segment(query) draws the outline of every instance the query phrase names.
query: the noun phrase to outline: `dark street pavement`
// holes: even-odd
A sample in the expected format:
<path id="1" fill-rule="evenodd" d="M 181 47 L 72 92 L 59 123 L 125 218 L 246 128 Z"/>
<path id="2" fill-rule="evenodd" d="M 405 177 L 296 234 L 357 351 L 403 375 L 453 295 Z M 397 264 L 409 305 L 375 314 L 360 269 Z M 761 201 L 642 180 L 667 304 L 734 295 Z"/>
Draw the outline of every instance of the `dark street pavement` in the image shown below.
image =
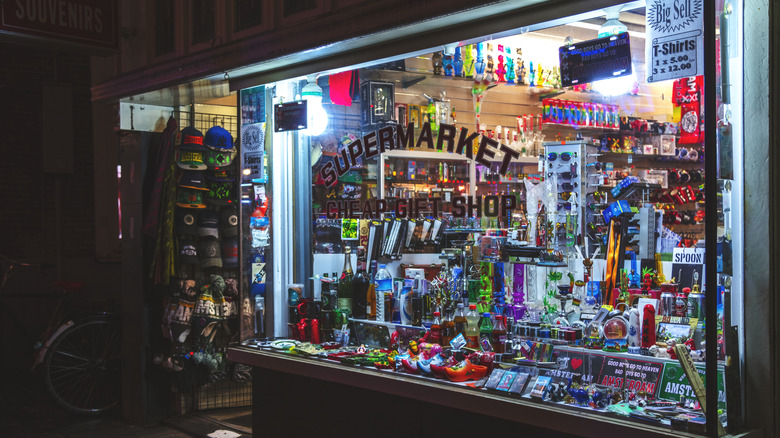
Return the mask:
<path id="1" fill-rule="evenodd" d="M 169 418 L 159 424 L 145 426 L 129 424 L 123 421 L 119 411 L 100 417 L 86 417 L 74 415 L 59 409 L 46 393 L 42 382 L 33 375 L 12 375 L 4 374 L 3 388 L 0 392 L 0 436 L 7 438 L 35 437 L 40 438 L 89 438 L 108 437 L 115 438 L 148 437 L 153 438 L 206 437 L 217 432 L 215 436 L 229 438 L 238 434 L 242 437 L 251 437 L 248 420 L 251 409 L 247 408 L 219 410 Z M 234 418 L 237 424 L 229 423 Z"/>

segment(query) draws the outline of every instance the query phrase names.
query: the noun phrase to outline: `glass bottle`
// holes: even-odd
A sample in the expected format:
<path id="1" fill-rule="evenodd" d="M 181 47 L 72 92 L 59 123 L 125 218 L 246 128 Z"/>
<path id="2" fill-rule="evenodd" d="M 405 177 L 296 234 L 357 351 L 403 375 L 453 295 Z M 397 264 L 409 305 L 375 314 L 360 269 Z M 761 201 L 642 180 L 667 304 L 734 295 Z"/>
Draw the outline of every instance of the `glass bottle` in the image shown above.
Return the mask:
<path id="1" fill-rule="evenodd" d="M 369 278 L 364 267 L 366 263 L 362 262 L 358 262 L 358 270 L 356 274 L 353 278 L 351 284 L 353 296 L 352 299 L 352 313 L 354 318 L 365 319 L 367 312 L 367 292 L 369 285 Z"/>
<path id="2" fill-rule="evenodd" d="M 442 321 L 441 317 L 440 312 L 436 311 L 434 314 L 434 318 L 430 328 L 430 339 L 431 343 L 442 344 Z"/>
<path id="3" fill-rule="evenodd" d="M 455 329 L 456 335 L 459 333 L 463 335 L 465 340 L 467 333 L 467 329 L 468 323 L 465 312 L 463 303 L 458 303 L 457 308 L 455 312 L 454 319 Z"/>
<path id="4" fill-rule="evenodd" d="M 442 328 L 442 345 L 449 345 L 450 342 L 457 334 L 455 327 L 454 316 L 454 309 L 449 305 L 445 307 L 445 315 L 443 319 Z"/>
<path id="5" fill-rule="evenodd" d="M 490 313 L 483 313 L 479 323 L 480 342 L 480 346 L 483 351 L 492 351 L 492 344 L 491 342 L 493 330 L 493 325 Z"/>
<path id="6" fill-rule="evenodd" d="M 375 320 L 377 307 L 376 306 L 376 288 L 373 273 L 377 273 L 377 267 L 375 259 L 371 264 L 371 268 L 368 274 L 368 287 L 366 291 L 366 318 L 370 320 Z"/>
<path id="7" fill-rule="evenodd" d="M 504 317 L 500 315 L 496 315 L 492 333 L 492 342 L 493 350 L 497 353 L 501 354 L 505 352 L 505 343 L 507 334 L 507 330 L 504 321 Z"/>
<path id="8" fill-rule="evenodd" d="M 466 328 L 466 335 L 465 333 L 468 348 L 479 349 L 479 323 L 480 317 L 476 310 L 476 304 L 469 304 L 469 311 L 466 316 L 467 323 Z"/>
<path id="9" fill-rule="evenodd" d="M 345 247 L 345 258 L 343 270 L 338 285 L 338 308 L 346 311 L 351 314 L 352 310 L 352 302 L 353 296 L 352 283 L 353 273 L 351 265 L 351 247 Z"/>

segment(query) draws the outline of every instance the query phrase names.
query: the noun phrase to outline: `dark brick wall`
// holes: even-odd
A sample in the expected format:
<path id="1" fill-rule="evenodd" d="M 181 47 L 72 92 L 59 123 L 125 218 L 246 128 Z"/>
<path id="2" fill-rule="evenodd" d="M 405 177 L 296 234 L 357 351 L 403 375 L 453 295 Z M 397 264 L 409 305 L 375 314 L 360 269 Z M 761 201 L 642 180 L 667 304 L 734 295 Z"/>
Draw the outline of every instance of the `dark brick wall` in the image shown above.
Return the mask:
<path id="1" fill-rule="evenodd" d="M 63 257 L 89 257 L 94 255 L 95 239 L 94 234 L 92 118 L 90 96 L 90 58 L 85 55 L 64 54 L 37 48 L 3 45 L 0 53 L 0 151 L 0 251 L 8 256 L 41 262 L 54 262 L 55 258 L 55 179 L 61 177 L 62 197 Z M 56 111 L 71 112 L 73 120 L 75 173 L 56 176 L 44 174 L 42 166 L 41 114 L 42 108 L 42 86 L 46 83 L 59 83 L 72 85 L 72 108 L 61 108 Z"/>

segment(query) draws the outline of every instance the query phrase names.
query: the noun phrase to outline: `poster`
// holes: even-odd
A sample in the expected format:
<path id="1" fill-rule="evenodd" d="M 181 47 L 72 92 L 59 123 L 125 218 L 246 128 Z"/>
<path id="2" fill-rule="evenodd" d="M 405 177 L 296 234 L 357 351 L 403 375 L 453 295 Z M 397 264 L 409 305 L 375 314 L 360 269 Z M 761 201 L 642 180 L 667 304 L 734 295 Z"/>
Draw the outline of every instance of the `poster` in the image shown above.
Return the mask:
<path id="1" fill-rule="evenodd" d="M 245 180 L 261 180 L 265 177 L 264 166 L 265 123 L 254 123 L 256 124 L 243 125 L 241 129 L 241 137 L 242 169 L 243 169 L 242 176 Z"/>
<path id="2" fill-rule="evenodd" d="M 645 42 L 647 82 L 650 83 L 700 75 L 704 74 L 703 0 L 648 0 L 646 7 L 647 35 Z"/>
<path id="3" fill-rule="evenodd" d="M 656 398 L 671 401 L 692 400 L 697 399 L 681 365 L 675 362 L 667 362 L 664 366 L 663 374 L 662 374 L 658 392 Z M 718 376 L 717 380 L 718 392 L 718 407 L 722 409 L 726 409 L 726 396 L 724 382 L 724 369 L 718 366 Z M 703 381 L 705 381 L 705 369 L 703 365 L 697 364 L 696 367 Z"/>

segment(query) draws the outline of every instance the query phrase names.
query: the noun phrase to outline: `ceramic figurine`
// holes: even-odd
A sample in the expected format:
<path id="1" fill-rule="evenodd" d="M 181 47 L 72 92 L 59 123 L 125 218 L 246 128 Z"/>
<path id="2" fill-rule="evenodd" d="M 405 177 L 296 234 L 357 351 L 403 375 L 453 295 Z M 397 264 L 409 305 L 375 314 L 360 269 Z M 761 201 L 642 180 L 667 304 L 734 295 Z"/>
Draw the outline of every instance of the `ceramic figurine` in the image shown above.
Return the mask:
<path id="1" fill-rule="evenodd" d="M 525 85 L 525 67 L 524 62 L 522 58 L 522 49 L 517 47 L 516 52 L 516 58 L 515 63 L 517 71 L 516 72 L 516 83 L 519 85 Z"/>
<path id="2" fill-rule="evenodd" d="M 543 87 L 544 85 L 544 71 L 541 65 L 537 63 L 536 78 L 536 86 L 539 87 Z"/>
<path id="3" fill-rule="evenodd" d="M 454 68 L 453 64 L 454 60 L 452 54 L 445 54 L 444 53 L 442 63 L 445 77 L 446 76 L 453 76 L 454 72 L 453 73 Z"/>
<path id="4" fill-rule="evenodd" d="M 442 52 L 434 52 L 431 59 L 432 62 L 433 74 L 437 75 L 441 75 L 443 62 L 443 57 Z"/>
<path id="5" fill-rule="evenodd" d="M 511 54 L 507 54 L 506 59 L 506 81 L 507 85 L 514 85 L 515 73 L 515 68 L 513 56 Z"/>
<path id="6" fill-rule="evenodd" d="M 504 62 L 504 57 L 501 53 L 497 58 L 498 60 L 498 64 L 495 71 L 496 77 L 496 81 L 499 82 L 506 82 L 505 76 L 506 70 Z"/>
<path id="7" fill-rule="evenodd" d="M 487 54 L 487 62 L 485 70 L 485 80 L 489 82 L 495 81 L 495 67 L 494 60 L 492 54 Z"/>
<path id="8" fill-rule="evenodd" d="M 485 71 L 485 65 L 483 51 L 483 47 L 481 43 L 476 44 L 476 57 L 474 63 L 474 71 L 473 75 L 476 79 L 481 80 L 483 75 Z"/>
<path id="9" fill-rule="evenodd" d="M 464 75 L 463 70 L 464 64 L 461 52 L 461 47 L 456 47 L 455 51 L 454 60 L 454 75 L 457 77 L 461 77 Z"/>

